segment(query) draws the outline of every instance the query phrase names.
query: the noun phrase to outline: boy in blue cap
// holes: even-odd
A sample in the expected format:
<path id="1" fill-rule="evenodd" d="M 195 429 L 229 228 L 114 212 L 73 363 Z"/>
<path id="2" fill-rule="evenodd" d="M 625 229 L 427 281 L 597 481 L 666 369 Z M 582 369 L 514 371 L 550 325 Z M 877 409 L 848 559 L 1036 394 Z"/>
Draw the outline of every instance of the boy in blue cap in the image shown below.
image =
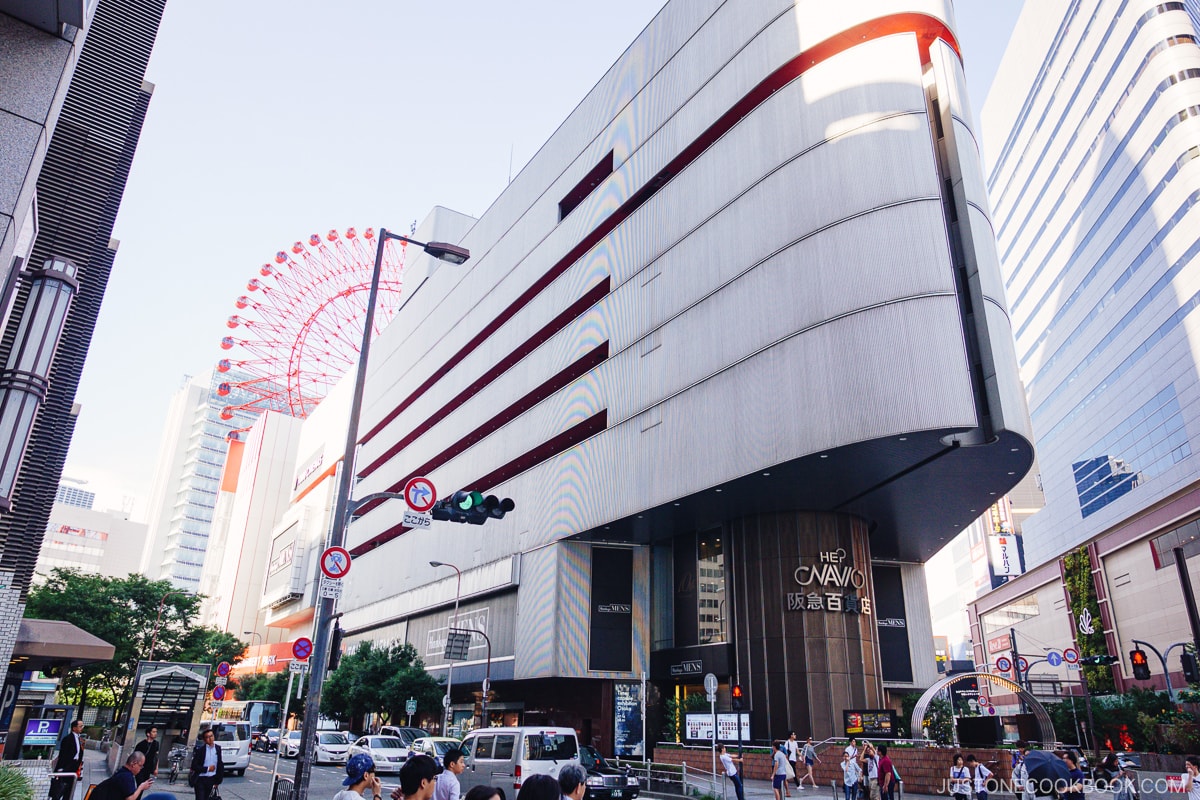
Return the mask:
<path id="1" fill-rule="evenodd" d="M 349 787 L 340 791 L 335 795 L 333 800 L 382 800 L 380 792 L 381 784 L 375 773 L 375 764 L 372 758 L 368 754 L 359 753 L 349 758 L 345 768 L 347 776 L 343 781 L 343 786 Z"/>

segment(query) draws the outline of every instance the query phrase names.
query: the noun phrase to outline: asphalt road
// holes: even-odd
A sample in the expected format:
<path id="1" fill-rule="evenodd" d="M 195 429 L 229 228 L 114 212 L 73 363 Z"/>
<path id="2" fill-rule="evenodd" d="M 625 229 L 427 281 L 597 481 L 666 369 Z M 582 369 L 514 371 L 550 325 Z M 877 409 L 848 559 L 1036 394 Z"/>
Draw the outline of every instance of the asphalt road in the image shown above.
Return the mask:
<path id="1" fill-rule="evenodd" d="M 251 756 L 251 763 L 244 776 L 227 775 L 219 787 L 222 800 L 269 800 L 272 782 L 272 768 L 275 762 L 275 753 L 267 754 L 253 752 Z M 343 765 L 313 766 L 309 788 L 309 796 L 315 800 L 329 800 L 341 789 L 345 774 Z M 181 800 L 193 800 L 193 791 L 186 785 L 186 772 L 174 786 L 168 784 L 163 775 L 152 791 L 172 792 Z M 290 779 L 295 775 L 296 760 L 279 758 L 278 775 Z M 394 775 L 380 776 L 385 788 L 383 793 L 386 798 L 398 782 Z"/>

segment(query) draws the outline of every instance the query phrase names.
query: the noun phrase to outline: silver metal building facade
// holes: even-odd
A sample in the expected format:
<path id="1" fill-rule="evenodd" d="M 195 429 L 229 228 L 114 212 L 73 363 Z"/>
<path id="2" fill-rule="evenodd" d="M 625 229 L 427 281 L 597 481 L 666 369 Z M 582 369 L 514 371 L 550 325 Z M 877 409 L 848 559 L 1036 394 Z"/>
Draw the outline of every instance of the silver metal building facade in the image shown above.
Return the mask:
<path id="1" fill-rule="evenodd" d="M 443 266 L 412 287 L 406 306 L 372 351 L 356 493 L 399 490 L 411 475 L 429 475 L 444 494 L 467 486 L 516 499 L 517 511 L 485 525 L 406 530 L 398 502 L 379 505 L 350 527 L 353 574 L 340 606 L 349 639 L 411 640 L 436 670 L 457 588 L 453 574 L 429 568 L 429 560 L 452 562 L 463 570 L 460 627 L 490 632 L 496 720 L 572 724 L 588 738 L 611 746 L 621 693 L 644 672 L 661 695 L 697 684 L 705 671 L 719 675 L 721 704 L 735 681 L 747 691 L 756 739 L 795 727 L 822 737 L 840 731 L 843 709 L 882 707 L 887 689 L 928 685 L 935 677 L 920 563 L 1018 481 L 1032 462 L 1030 435 L 948 2 L 834 4 L 773 0 L 669 2 L 462 240 L 473 256 L 464 268 Z M 454 673 L 456 719 L 468 720 L 485 670 L 482 638 Z"/>

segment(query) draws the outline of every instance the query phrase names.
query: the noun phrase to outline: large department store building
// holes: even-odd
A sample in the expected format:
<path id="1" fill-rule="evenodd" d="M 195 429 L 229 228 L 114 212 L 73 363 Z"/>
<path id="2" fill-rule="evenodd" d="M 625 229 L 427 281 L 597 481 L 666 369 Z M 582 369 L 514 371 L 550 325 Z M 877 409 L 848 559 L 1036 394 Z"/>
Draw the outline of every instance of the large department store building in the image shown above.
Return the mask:
<path id="1" fill-rule="evenodd" d="M 618 711 L 645 673 L 658 698 L 698 690 L 705 672 L 720 678 L 719 709 L 736 681 L 745 689 L 756 740 L 796 730 L 822 737 L 841 732 L 843 710 L 885 707 L 890 689 L 924 688 L 936 679 L 922 562 L 1023 477 L 1034 455 L 948 1 L 854 3 L 689 0 L 667 4 L 479 221 L 439 211 L 420 237 L 455 241 L 472 251 L 467 265 L 409 270 L 407 304 L 371 350 L 356 494 L 401 490 L 409 476 L 428 475 L 443 494 L 465 487 L 514 498 L 517 510 L 482 527 L 435 523 L 431 530 L 407 530 L 400 502 L 378 504 L 350 527 L 347 545 L 355 559 L 339 609 L 347 640 L 412 641 L 431 669 L 445 675 L 442 647 L 450 626 L 483 631 L 491 642 L 491 723 L 568 724 L 607 749 L 620 737 Z M 487 667 L 484 637 L 475 637 L 467 661 L 454 665 L 454 722 L 469 724 Z M 321 448 L 301 442 L 297 492 L 327 480 L 340 448 L 332 435 Z M 457 577 L 429 561 L 451 562 L 462 570 L 460 616 L 451 621 Z"/>
<path id="2" fill-rule="evenodd" d="M 1135 682 L 1128 654 L 1140 641 L 1160 651 L 1192 639 L 1174 548 L 1183 546 L 1189 582 L 1200 580 L 1200 466 L 1193 443 L 1200 428 L 1199 339 L 1200 267 L 1200 53 L 1195 2 L 1140 0 L 1049 0 L 1025 5 L 983 111 L 982 131 L 1001 260 L 1037 447 L 1046 507 L 1026 522 L 1024 538 L 1030 573 L 979 600 L 973 609 L 977 663 L 994 662 L 1014 632 L 1019 650 L 1038 656 L 1067 647 L 1121 658 L 1113 673 L 1115 687 L 1166 687 L 1163 664 L 1150 653 L 1151 682 Z M 1029 676 L 1046 696 L 1078 690 L 1076 673 L 1062 665 L 1039 664 Z M 1082 566 L 1093 577 L 1088 591 L 1068 598 L 1062 575 Z M 1165 670 L 1176 687 L 1184 683 L 1177 647 Z"/>

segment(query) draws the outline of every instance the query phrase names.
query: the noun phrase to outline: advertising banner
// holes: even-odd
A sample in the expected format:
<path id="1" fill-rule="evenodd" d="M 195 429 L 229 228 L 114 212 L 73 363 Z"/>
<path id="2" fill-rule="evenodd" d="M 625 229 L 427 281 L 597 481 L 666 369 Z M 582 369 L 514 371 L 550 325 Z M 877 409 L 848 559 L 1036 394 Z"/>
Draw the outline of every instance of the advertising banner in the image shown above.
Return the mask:
<path id="1" fill-rule="evenodd" d="M 897 715 L 895 710 L 843 710 L 844 730 L 846 737 L 865 737 L 870 739 L 887 738 L 895 738 L 897 734 Z"/>
<path id="2" fill-rule="evenodd" d="M 56 746 L 63 731 L 63 719 L 31 719 L 26 721 L 26 724 L 22 746 L 28 747 L 33 746 Z"/>
<path id="3" fill-rule="evenodd" d="M 633 664 L 633 551 L 628 549 L 593 547 L 592 562 L 589 671 L 631 671 Z"/>
<path id="4" fill-rule="evenodd" d="M 875 613 L 878 632 L 883 680 L 906 683 L 913 681 L 913 672 L 907 626 L 907 620 L 901 571 L 899 567 L 878 564 L 872 566 L 875 594 Z"/>
<path id="5" fill-rule="evenodd" d="M 718 741 L 727 742 L 739 742 L 739 718 L 740 716 L 741 741 L 750 742 L 750 712 L 741 712 L 739 713 L 717 713 L 717 727 Z M 685 738 L 691 740 L 712 741 L 712 732 L 713 717 L 711 713 L 687 713 L 685 721 Z"/>
<path id="6" fill-rule="evenodd" d="M 991 563 L 994 574 L 998 576 L 1013 576 L 1022 574 L 1019 555 L 1015 537 L 1010 534 L 993 534 L 988 536 Z"/>
<path id="7" fill-rule="evenodd" d="M 641 688 L 640 683 L 614 683 L 614 755 L 618 757 L 637 757 L 644 755 L 644 749 L 642 725 Z"/>

